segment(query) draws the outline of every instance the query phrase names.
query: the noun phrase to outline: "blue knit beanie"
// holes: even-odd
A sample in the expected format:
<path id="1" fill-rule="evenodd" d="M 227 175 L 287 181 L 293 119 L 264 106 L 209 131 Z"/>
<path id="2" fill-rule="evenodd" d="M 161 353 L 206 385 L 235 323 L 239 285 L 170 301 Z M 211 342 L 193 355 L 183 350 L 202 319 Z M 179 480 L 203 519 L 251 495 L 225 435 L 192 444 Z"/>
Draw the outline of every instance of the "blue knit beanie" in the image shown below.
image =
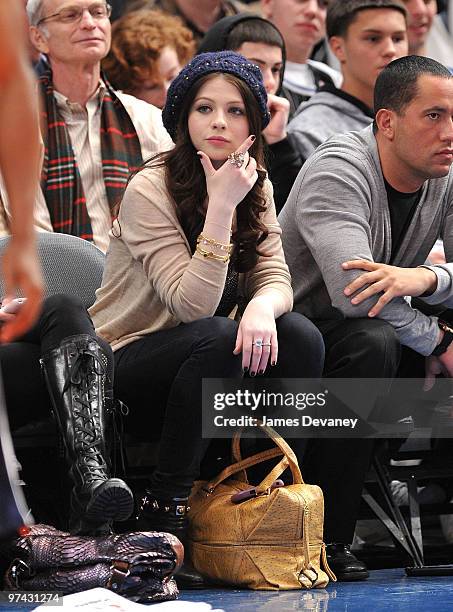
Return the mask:
<path id="1" fill-rule="evenodd" d="M 271 119 L 267 106 L 267 94 L 264 86 L 261 72 L 258 66 L 252 63 L 241 55 L 231 51 L 201 53 L 195 56 L 181 71 L 168 88 L 166 103 L 162 111 L 163 124 L 174 141 L 183 101 L 185 96 L 196 80 L 210 73 L 229 73 L 239 78 L 247 84 L 257 101 L 261 114 L 262 130 L 266 127 Z"/>

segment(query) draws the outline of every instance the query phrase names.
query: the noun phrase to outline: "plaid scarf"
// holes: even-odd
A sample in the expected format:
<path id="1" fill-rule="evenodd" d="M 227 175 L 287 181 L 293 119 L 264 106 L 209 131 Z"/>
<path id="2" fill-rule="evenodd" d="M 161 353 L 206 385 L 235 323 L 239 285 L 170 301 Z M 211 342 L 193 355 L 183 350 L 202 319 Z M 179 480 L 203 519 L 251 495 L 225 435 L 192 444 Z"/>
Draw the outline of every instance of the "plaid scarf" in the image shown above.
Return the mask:
<path id="1" fill-rule="evenodd" d="M 39 80 L 44 99 L 44 107 L 41 126 L 45 149 L 41 180 L 41 185 L 50 215 L 54 231 L 75 235 L 92 242 L 93 234 L 81 178 L 66 124 L 59 113 L 52 83 L 52 73 L 49 68 L 42 75 Z M 135 128 L 126 110 L 107 81 L 103 79 L 106 86 L 106 91 L 102 102 L 101 119 L 101 145 L 103 176 L 110 210 L 113 211 L 122 196 L 129 174 L 141 165 L 143 161 L 140 144 Z"/>

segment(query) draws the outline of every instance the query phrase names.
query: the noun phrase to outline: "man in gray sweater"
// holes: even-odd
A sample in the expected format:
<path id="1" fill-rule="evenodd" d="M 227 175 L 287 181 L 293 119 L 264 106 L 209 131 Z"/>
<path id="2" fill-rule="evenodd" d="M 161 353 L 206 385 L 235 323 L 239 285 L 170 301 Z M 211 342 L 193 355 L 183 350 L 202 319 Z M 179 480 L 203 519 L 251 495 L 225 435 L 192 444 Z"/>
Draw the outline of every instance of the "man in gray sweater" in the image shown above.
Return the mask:
<path id="1" fill-rule="evenodd" d="M 283 232 L 283 245 L 293 281 L 295 309 L 313 319 L 323 334 L 326 347 L 325 376 L 345 378 L 393 378 L 405 368 L 412 377 L 424 377 L 426 368 L 425 388 L 432 387 L 436 374 L 443 372 L 453 376 L 453 330 L 435 316 L 427 315 L 407 302 L 406 296 L 418 296 L 429 305 L 442 303 L 453 307 L 453 264 L 424 266 L 427 255 L 438 237 L 443 237 L 447 262 L 453 259 L 453 77 L 444 66 L 428 58 L 409 56 L 394 61 L 381 72 L 375 87 L 376 124 L 361 131 L 334 136 L 318 148 L 301 170 L 279 219 Z M 323 487 L 326 500 L 325 541 L 342 543 L 343 558 L 337 550 L 337 565 L 332 568 L 346 575 L 352 566 L 360 577 L 360 571 L 347 545 L 352 539 L 363 482 L 373 447 L 369 440 L 338 440 L 313 441 L 304 466 L 304 476 Z"/>
<path id="2" fill-rule="evenodd" d="M 331 84 L 326 84 L 306 102 L 301 105 L 288 126 L 288 133 L 291 141 L 303 160 L 307 159 L 321 143 L 334 134 L 361 129 L 371 124 L 374 117 L 373 108 L 373 93 L 376 80 L 382 69 L 392 61 L 407 54 L 408 46 L 406 27 L 406 10 L 399 0 L 334 0 L 328 7 L 326 25 L 330 47 L 340 63 L 343 80 L 341 87 L 337 88 Z"/>

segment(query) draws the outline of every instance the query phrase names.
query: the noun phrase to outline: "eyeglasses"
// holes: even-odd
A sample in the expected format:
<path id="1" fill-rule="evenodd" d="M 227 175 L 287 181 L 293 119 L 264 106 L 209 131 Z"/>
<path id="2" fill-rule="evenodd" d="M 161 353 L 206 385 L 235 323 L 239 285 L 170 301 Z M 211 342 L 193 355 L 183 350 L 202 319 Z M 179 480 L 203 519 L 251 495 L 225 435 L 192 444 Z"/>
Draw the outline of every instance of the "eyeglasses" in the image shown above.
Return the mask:
<path id="1" fill-rule="evenodd" d="M 70 6 L 64 8 L 58 12 L 43 18 L 38 21 L 36 25 L 38 26 L 49 20 L 54 19 L 60 23 L 68 24 L 71 23 L 75 23 L 81 20 L 85 10 L 88 11 L 93 19 L 98 20 L 110 17 L 112 8 L 109 4 L 101 3 L 94 3 L 88 7 Z"/>

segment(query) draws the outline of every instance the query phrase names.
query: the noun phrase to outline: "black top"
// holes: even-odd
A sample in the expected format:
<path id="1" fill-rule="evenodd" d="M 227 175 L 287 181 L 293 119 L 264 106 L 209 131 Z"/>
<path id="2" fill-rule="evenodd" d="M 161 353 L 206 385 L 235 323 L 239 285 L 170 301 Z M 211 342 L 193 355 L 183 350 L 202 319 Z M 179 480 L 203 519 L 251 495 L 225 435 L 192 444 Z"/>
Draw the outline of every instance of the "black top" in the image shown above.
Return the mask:
<path id="1" fill-rule="evenodd" d="M 214 316 L 219 316 L 228 317 L 238 302 L 238 275 L 230 259 L 222 296 L 215 313 Z"/>
<path id="2" fill-rule="evenodd" d="M 392 262 L 402 242 L 413 217 L 416 208 L 420 200 L 422 188 L 415 192 L 407 193 L 400 192 L 395 189 L 384 179 L 387 194 L 389 211 L 391 220 L 392 244 L 391 260 Z"/>
<path id="3" fill-rule="evenodd" d="M 274 191 L 274 200 L 277 214 L 280 212 L 284 205 L 295 180 L 302 165 L 301 157 L 287 137 L 282 140 L 266 147 L 266 163 L 269 175 L 269 178 L 272 183 Z"/>

